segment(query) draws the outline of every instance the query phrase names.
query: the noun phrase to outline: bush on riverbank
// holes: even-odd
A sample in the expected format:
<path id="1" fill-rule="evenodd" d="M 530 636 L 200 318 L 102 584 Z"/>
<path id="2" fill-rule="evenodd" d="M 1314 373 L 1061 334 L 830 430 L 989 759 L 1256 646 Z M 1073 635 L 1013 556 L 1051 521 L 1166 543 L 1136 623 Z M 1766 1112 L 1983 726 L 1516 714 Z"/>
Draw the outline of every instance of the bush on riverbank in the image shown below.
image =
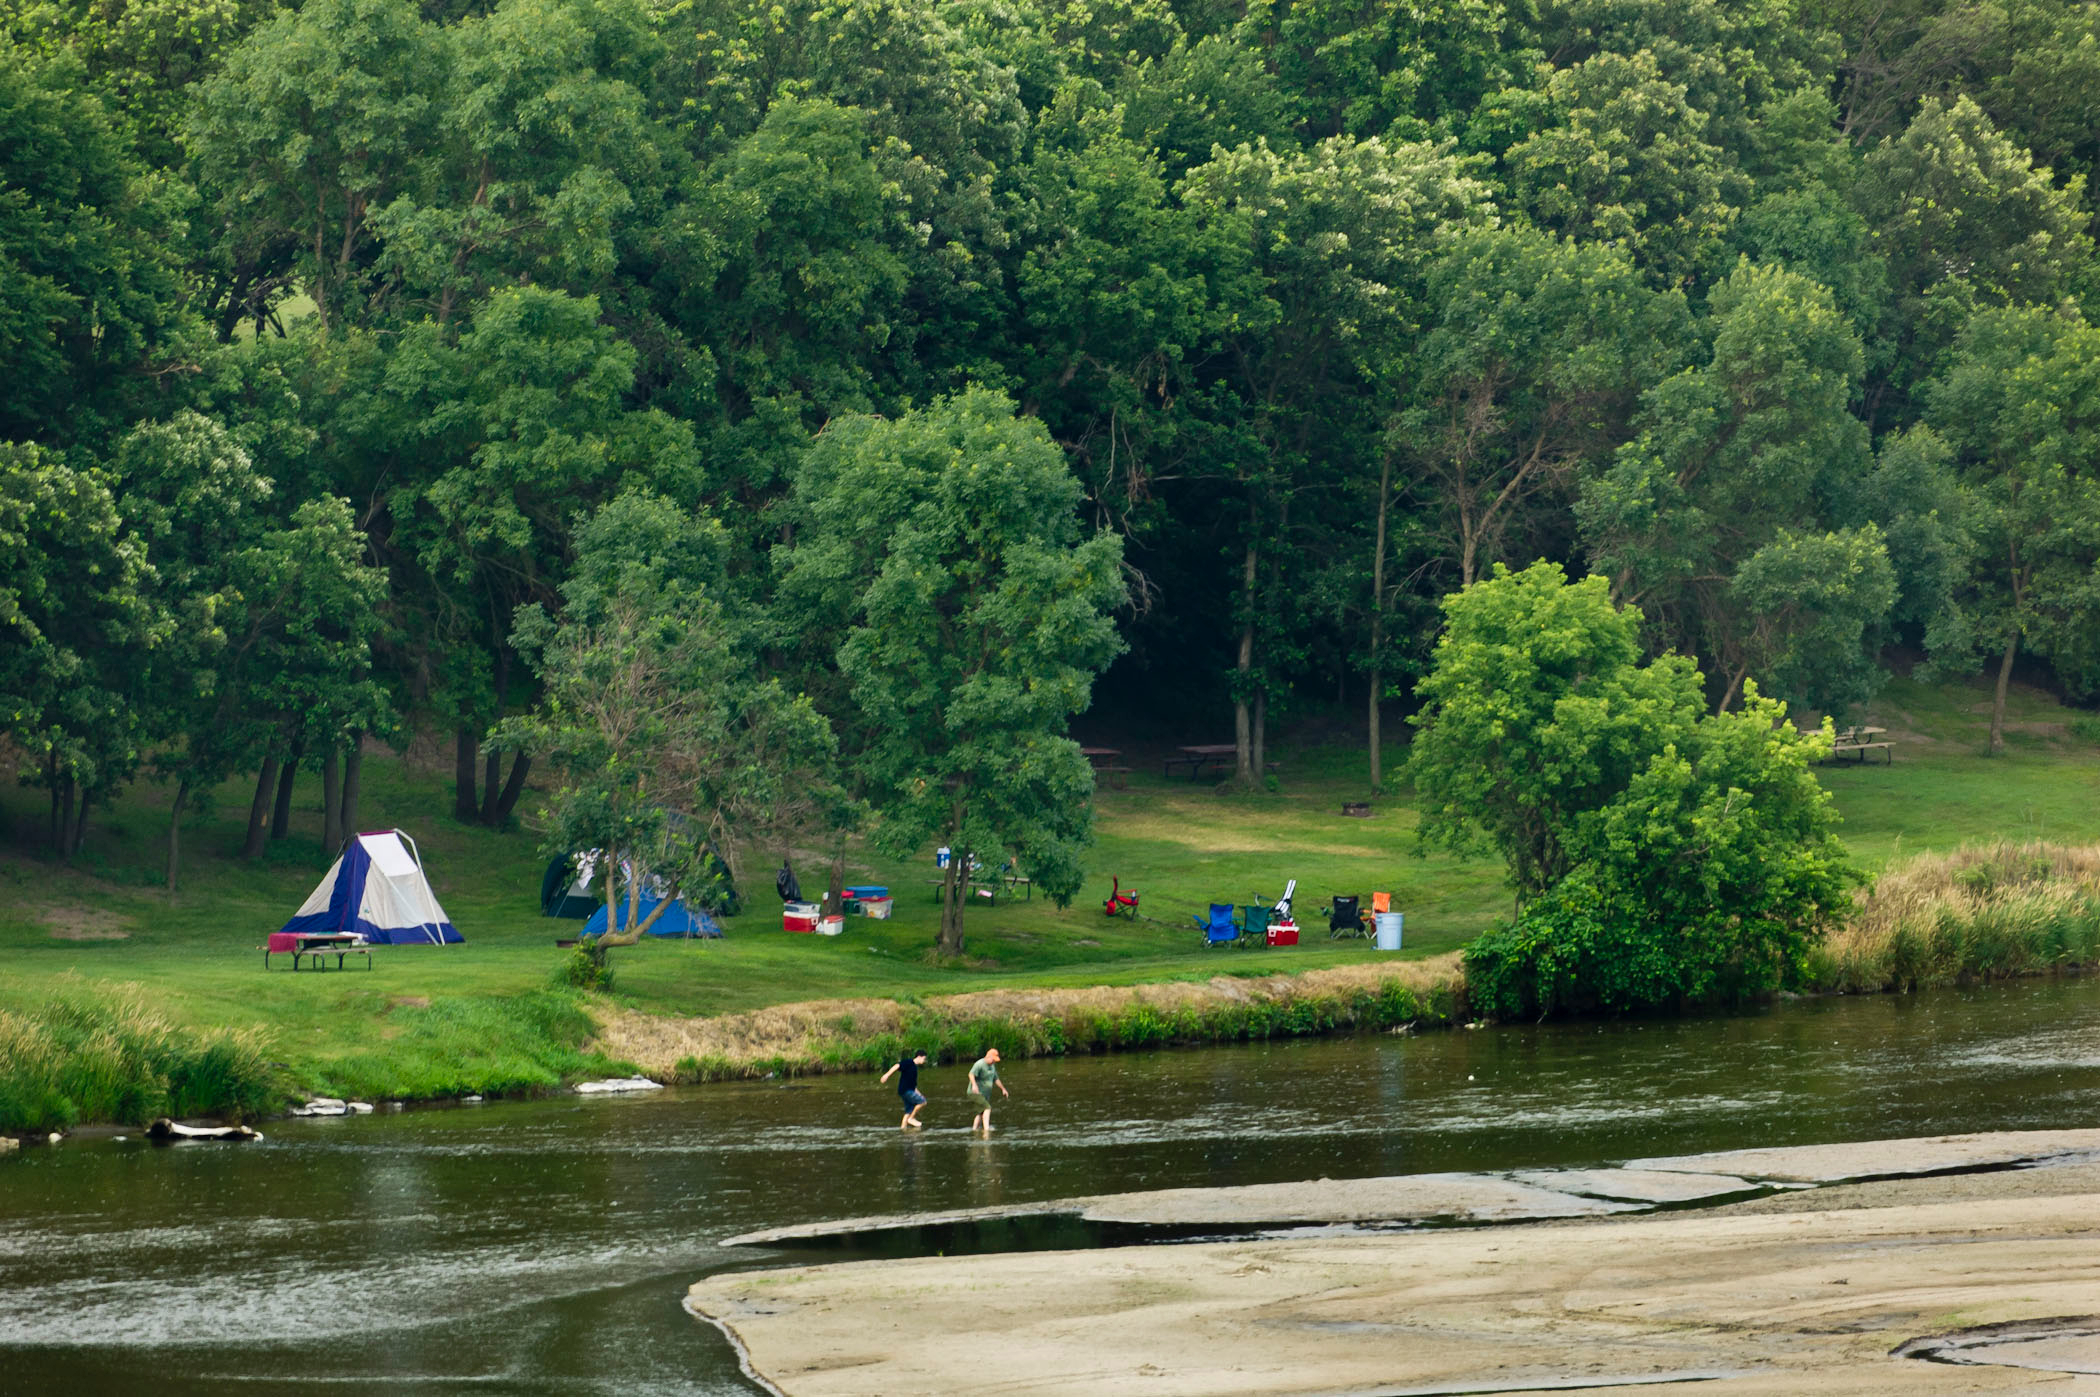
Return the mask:
<path id="1" fill-rule="evenodd" d="M 128 993 L 100 1000 L 83 994 L 57 998 L 30 1012 L 0 1011 L 0 1132 L 40 1132 L 66 1129 L 83 1120 L 138 1125 L 158 1116 L 215 1116 L 237 1121 L 256 1118 L 275 1110 L 286 1098 L 288 1088 L 270 1062 L 262 1035 L 252 1031 L 199 1032 L 177 1029 Z"/>
<path id="2" fill-rule="evenodd" d="M 1973 980 L 2042 973 L 2100 963 L 2100 845 L 2068 846 L 2041 842 L 2011 843 L 2002 841 L 1907 859 L 1882 876 L 1846 924 L 1830 933 L 1810 954 L 1806 981 L 1813 990 L 1844 993 L 1903 992 Z"/>

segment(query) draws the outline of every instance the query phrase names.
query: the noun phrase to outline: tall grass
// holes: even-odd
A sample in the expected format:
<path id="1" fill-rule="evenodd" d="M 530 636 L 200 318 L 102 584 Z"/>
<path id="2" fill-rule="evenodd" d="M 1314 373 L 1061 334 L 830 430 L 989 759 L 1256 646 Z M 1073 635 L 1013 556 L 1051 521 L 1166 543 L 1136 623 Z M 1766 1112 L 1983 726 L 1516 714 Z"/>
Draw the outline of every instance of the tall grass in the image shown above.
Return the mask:
<path id="1" fill-rule="evenodd" d="M 36 1011 L 0 1013 L 0 1132 L 62 1131 L 84 1120 L 139 1125 L 158 1116 L 216 1116 L 242 1120 L 264 1115 L 281 1105 L 287 1090 L 269 1060 L 263 1036 L 253 1031 L 197 1032 L 179 1029 L 147 1008 L 134 992 L 95 996 L 84 992 L 55 998 Z"/>
<path id="2" fill-rule="evenodd" d="M 2035 841 L 2016 844 L 2002 841 L 1912 858 L 1891 867 L 1862 900 L 1852 921 L 1832 932 L 1811 954 L 1808 979 L 1811 989 L 1844 993 L 1900 992 L 1973 980 L 2041 973 L 2100 964 L 2100 845 L 2068 846 Z"/>

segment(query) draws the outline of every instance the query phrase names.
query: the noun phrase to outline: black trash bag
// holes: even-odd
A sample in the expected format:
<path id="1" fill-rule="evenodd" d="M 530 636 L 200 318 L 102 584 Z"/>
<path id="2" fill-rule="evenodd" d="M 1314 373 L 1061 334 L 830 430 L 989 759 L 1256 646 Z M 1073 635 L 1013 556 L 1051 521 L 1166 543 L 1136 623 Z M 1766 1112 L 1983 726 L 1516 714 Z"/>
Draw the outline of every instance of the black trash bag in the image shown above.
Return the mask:
<path id="1" fill-rule="evenodd" d="M 776 887 L 783 902 L 802 902 L 803 898 L 799 882 L 789 863 L 784 860 L 776 879 Z"/>

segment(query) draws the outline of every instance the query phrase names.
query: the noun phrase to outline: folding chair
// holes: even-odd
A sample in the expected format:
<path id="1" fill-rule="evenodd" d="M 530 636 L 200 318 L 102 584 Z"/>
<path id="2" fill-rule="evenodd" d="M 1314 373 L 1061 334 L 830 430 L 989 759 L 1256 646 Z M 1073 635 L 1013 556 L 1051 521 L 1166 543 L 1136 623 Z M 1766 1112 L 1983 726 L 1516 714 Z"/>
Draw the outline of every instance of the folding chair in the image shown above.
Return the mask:
<path id="1" fill-rule="evenodd" d="M 1360 909 L 1360 899 L 1357 895 L 1343 896 L 1333 896 L 1329 910 L 1330 924 L 1330 939 L 1344 939 L 1352 937 L 1369 937 L 1370 933 L 1364 915 Z"/>
<path id="2" fill-rule="evenodd" d="M 1250 944 L 1256 947 L 1266 946 L 1268 929 L 1273 913 L 1273 907 L 1259 903 L 1250 903 L 1242 908 L 1242 931 Z"/>
<path id="3" fill-rule="evenodd" d="M 1207 947 L 1236 943 L 1242 933 L 1233 918 L 1234 907 L 1230 904 L 1210 904 L 1208 922 L 1201 916 L 1192 914 L 1196 923 L 1205 933 Z"/>

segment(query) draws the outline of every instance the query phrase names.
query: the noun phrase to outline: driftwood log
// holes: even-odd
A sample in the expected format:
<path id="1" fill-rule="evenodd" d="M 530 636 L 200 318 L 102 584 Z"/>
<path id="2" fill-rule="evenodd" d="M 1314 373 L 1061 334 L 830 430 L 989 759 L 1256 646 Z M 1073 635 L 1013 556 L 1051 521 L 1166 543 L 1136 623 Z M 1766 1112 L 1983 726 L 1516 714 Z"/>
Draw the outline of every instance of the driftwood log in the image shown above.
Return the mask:
<path id="1" fill-rule="evenodd" d="M 146 1131 L 147 1139 L 157 1143 L 173 1143 L 190 1140 L 251 1141 L 262 1139 L 260 1133 L 245 1125 L 213 1126 L 199 1127 L 184 1125 L 163 1117 L 151 1122 Z"/>

